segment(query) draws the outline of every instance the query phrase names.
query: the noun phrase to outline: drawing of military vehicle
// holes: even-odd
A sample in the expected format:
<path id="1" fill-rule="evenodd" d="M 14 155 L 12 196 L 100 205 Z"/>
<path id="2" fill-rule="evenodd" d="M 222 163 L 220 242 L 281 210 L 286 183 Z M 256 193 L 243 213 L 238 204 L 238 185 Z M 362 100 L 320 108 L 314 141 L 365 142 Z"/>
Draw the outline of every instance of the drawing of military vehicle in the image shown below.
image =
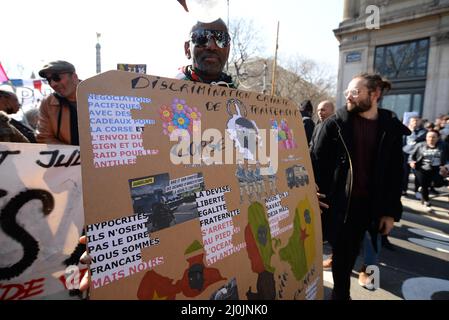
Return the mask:
<path id="1" fill-rule="evenodd" d="M 309 183 L 309 177 L 307 172 L 304 166 L 300 165 L 293 165 L 295 166 L 286 169 L 287 181 L 288 186 L 291 190 L 293 187 L 297 187 L 308 185 Z"/>

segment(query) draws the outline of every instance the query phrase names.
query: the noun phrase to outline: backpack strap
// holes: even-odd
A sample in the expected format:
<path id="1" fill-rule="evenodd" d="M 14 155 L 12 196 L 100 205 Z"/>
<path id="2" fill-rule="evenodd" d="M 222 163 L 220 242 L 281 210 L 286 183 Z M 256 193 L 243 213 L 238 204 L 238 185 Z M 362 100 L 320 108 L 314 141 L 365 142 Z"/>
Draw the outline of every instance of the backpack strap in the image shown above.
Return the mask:
<path id="1" fill-rule="evenodd" d="M 56 136 L 59 140 L 60 130 L 61 130 L 62 112 L 63 106 L 67 106 L 69 110 L 70 114 L 70 133 L 71 139 L 70 144 L 79 146 L 79 142 L 78 121 L 77 117 L 76 102 L 74 105 L 70 103 L 70 101 L 63 97 L 55 93 L 53 93 L 54 96 L 58 101 L 60 105 L 60 109 L 58 115 L 57 132 Z"/>
<path id="2" fill-rule="evenodd" d="M 61 127 L 62 115 L 62 108 L 65 103 L 64 98 L 54 93 L 53 92 L 53 96 L 57 99 L 59 103 L 59 108 L 57 126 L 56 138 L 59 139 L 60 131 Z"/>

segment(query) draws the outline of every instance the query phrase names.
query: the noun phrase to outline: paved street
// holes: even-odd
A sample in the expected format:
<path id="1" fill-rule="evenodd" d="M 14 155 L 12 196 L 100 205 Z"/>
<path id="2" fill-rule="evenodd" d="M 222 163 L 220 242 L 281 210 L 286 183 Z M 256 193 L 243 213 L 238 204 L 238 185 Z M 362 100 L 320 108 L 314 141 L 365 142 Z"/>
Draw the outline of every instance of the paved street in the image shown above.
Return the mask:
<path id="1" fill-rule="evenodd" d="M 419 203 L 409 189 L 409 194 L 402 198 L 404 209 L 402 220 L 397 224 L 389 237 L 390 242 L 394 245 L 394 252 L 383 247 L 380 256 L 380 288 L 374 291 L 370 291 L 361 287 L 358 283 L 358 271 L 362 263 L 362 259 L 360 255 L 353 271 L 351 289 L 351 295 L 353 300 L 389 300 L 416 299 L 449 300 L 449 195 L 440 195 L 431 200 L 432 206 L 432 212 L 427 212 L 425 207 Z M 330 299 L 332 284 L 332 275 L 330 271 L 324 271 L 323 275 L 325 290 L 325 299 Z M 324 252 L 329 253 L 331 248 L 325 247 Z M 448 187 L 437 190 L 448 192 Z"/>

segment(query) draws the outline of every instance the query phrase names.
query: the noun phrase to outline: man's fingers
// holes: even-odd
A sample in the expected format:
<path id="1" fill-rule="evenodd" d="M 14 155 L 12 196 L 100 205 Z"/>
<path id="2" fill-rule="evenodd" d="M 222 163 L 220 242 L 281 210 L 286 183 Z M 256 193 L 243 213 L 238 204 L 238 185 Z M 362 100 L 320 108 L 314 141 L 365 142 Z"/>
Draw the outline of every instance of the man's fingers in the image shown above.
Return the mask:
<path id="1" fill-rule="evenodd" d="M 384 235 L 385 229 L 385 223 L 384 221 L 380 221 L 379 227 L 378 231 L 383 235 Z"/>
<path id="2" fill-rule="evenodd" d="M 387 224 L 385 220 L 381 220 L 379 226 L 379 231 L 383 234 L 384 234 L 386 229 L 387 229 Z"/>
<path id="3" fill-rule="evenodd" d="M 319 204 L 320 208 L 328 209 L 329 207 L 330 206 L 325 203 L 320 201 L 319 200 Z"/>
<path id="4" fill-rule="evenodd" d="M 325 203 L 320 201 L 319 200 L 319 205 L 320 209 L 328 209 L 329 207 L 330 206 Z M 317 195 L 318 199 L 325 199 L 326 197 L 326 195 L 325 194 L 321 194 L 317 192 Z"/>
<path id="5" fill-rule="evenodd" d="M 379 227 L 379 232 L 383 235 L 387 235 L 390 233 L 394 226 L 394 222 L 393 218 L 383 218 L 380 220 Z"/>
<path id="6" fill-rule="evenodd" d="M 81 280 L 79 290 L 82 292 L 86 291 L 89 287 L 90 283 L 90 271 L 88 270 L 84 275 L 82 279 Z"/>
<path id="7" fill-rule="evenodd" d="M 386 227 L 385 227 L 383 235 L 388 235 L 391 231 L 393 228 L 393 226 L 391 226 L 388 224 L 386 224 Z"/>
<path id="8" fill-rule="evenodd" d="M 87 270 L 80 282 L 80 286 L 79 291 L 83 292 L 89 289 L 90 283 L 90 270 Z M 80 263 L 85 264 L 90 264 L 92 259 L 91 258 L 86 251 L 85 251 L 79 260 Z M 87 236 L 81 236 L 79 239 L 79 243 L 82 244 L 86 244 L 87 240 Z"/>
<path id="9" fill-rule="evenodd" d="M 88 252 L 84 252 L 79 260 L 81 263 L 86 264 L 90 264 L 92 261 L 91 256 L 86 253 Z"/>

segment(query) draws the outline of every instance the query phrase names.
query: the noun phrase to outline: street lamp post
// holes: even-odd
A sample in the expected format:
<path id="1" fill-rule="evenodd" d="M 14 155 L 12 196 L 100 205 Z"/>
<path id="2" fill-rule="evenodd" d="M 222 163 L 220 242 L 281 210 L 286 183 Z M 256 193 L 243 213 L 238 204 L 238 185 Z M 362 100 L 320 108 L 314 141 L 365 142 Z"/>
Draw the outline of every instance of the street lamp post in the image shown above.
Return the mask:
<path id="1" fill-rule="evenodd" d="M 229 17 L 229 0 L 227 0 L 227 26 L 229 30 L 230 27 L 229 22 L 230 24 Z M 226 72 L 228 72 L 229 64 L 227 60 L 226 63 Z"/>
<path id="2" fill-rule="evenodd" d="M 96 34 L 97 36 L 96 53 L 96 72 L 97 74 L 101 73 L 101 49 L 100 40 L 101 34 L 97 32 Z"/>

